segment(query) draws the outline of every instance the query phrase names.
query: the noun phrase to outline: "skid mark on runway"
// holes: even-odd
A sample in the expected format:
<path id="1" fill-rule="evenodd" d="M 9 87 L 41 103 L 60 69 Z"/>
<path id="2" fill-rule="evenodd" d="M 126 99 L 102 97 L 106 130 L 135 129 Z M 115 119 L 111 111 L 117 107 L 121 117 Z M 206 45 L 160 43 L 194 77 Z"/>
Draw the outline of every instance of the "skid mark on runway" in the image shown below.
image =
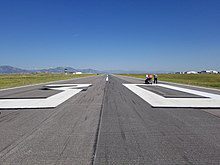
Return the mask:
<path id="1" fill-rule="evenodd" d="M 47 110 L 43 109 L 35 110 L 34 109 L 2 111 L 1 118 L 10 113 L 20 113 L 18 116 L 9 122 L 3 120 L 0 125 L 2 138 L 1 143 L 0 164 L 55 164 L 57 159 L 57 164 L 90 164 L 93 156 L 93 146 L 95 139 L 96 130 L 98 125 L 99 114 L 101 107 L 101 103 L 103 99 L 103 93 L 105 85 L 105 78 L 100 76 L 97 78 L 88 79 L 73 82 L 78 84 L 89 83 L 94 85 L 85 92 L 81 92 L 68 100 L 56 108 Z"/>
<path id="2" fill-rule="evenodd" d="M 27 133 L 22 136 L 19 140 L 15 141 L 6 147 L 5 146 L 4 150 L 1 150 L 0 154 L 0 158 L 6 157 L 12 153 L 13 153 L 13 151 L 17 149 L 17 147 L 21 144 L 27 139 L 36 131 L 47 122 L 48 122 L 50 118 L 51 118 L 59 113 L 59 110 L 55 112 L 50 114 L 47 118 L 46 118 L 33 128 Z"/>

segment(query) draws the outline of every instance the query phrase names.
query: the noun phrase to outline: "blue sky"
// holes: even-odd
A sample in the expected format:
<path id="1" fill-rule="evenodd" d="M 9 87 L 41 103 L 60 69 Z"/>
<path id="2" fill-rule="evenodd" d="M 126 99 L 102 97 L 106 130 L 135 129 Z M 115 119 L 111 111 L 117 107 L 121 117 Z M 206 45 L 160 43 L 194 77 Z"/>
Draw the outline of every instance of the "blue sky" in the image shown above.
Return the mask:
<path id="1" fill-rule="evenodd" d="M 79 0 L 0 0 L 0 65 L 10 65 L 25 68 L 42 68 L 60 66 L 69 66 L 77 68 L 92 68 L 102 70 L 114 69 L 152 71 L 173 71 L 192 70 L 213 69 L 220 70 L 220 0 Z"/>

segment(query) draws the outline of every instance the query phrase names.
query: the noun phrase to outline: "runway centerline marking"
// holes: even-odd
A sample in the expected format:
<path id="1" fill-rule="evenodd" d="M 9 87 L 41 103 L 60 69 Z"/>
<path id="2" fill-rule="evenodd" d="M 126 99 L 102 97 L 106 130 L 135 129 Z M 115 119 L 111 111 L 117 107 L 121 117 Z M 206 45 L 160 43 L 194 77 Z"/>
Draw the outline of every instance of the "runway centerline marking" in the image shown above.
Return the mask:
<path id="1" fill-rule="evenodd" d="M 36 108 L 54 108 L 78 93 L 84 89 L 92 85 L 90 84 L 49 84 L 51 85 L 46 85 L 45 87 L 52 90 L 59 90 L 63 91 L 57 94 L 56 94 L 44 99 L 0 99 L 0 109 L 17 109 Z"/>
<path id="2" fill-rule="evenodd" d="M 122 84 L 126 87 L 140 97 L 147 102 L 153 107 L 182 107 L 201 108 L 219 108 L 220 106 L 220 95 L 216 94 L 189 89 L 169 85 L 165 84 L 154 84 L 150 85 L 144 84 Z M 166 88 L 183 92 L 187 93 L 202 96 L 206 98 L 166 98 L 150 91 L 146 89 L 144 89 L 138 86 L 144 86 L 142 85 L 151 86 L 158 86 Z"/>

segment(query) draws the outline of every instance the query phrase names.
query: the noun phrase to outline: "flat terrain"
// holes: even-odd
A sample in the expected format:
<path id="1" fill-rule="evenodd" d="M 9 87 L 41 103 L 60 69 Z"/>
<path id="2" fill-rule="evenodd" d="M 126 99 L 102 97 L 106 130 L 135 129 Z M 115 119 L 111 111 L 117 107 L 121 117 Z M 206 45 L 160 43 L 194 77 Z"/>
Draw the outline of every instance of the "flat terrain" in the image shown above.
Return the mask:
<path id="1" fill-rule="evenodd" d="M 158 74 L 158 79 L 159 81 L 163 81 L 177 83 L 192 85 L 207 87 L 215 88 L 220 89 L 220 74 Z M 142 78 L 144 79 L 146 75 L 142 74 L 123 74 L 121 75 L 134 77 L 138 78 Z"/>
<path id="2" fill-rule="evenodd" d="M 92 74 L 82 74 L 76 75 L 70 74 L 64 75 L 66 74 L 52 74 L 40 73 L 38 74 L 1 74 L 0 77 L 0 89 L 14 87 L 27 85 L 41 83 L 49 82 L 51 81 L 64 80 L 83 77 L 89 76 L 92 76 Z"/>
<path id="3" fill-rule="evenodd" d="M 167 164 L 196 164 L 200 165 L 213 164 L 220 164 L 220 108 L 211 109 L 207 108 L 203 109 L 199 108 L 154 108 L 148 103 L 127 88 L 122 84 L 143 84 L 143 80 L 129 77 L 110 75 L 108 81 L 106 81 L 106 76 L 96 76 L 66 81 L 61 84 L 73 83 L 80 84 L 93 84 L 86 91 L 82 91 L 55 108 L 47 109 L 22 109 L 0 110 L 0 164 L 77 164 Z M 3 91 L 0 92 L 0 97 L 26 97 L 30 95 L 33 97 L 47 97 L 54 94 L 53 92 L 40 92 L 42 85 L 27 87 Z M 161 90 L 158 87 L 159 92 L 174 97 L 181 95 L 185 97 L 193 97 L 181 93 Z M 177 85 L 186 88 L 191 88 L 217 94 L 220 94 L 219 91 Z"/>

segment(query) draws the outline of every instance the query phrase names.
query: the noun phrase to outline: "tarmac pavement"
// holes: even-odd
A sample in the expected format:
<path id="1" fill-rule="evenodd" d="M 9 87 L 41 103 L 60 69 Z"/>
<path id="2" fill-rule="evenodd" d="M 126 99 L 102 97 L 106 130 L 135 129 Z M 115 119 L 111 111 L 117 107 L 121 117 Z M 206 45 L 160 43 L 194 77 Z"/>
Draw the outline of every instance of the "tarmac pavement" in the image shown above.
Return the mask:
<path id="1" fill-rule="evenodd" d="M 61 84 L 93 84 L 86 90 L 80 92 L 56 107 L 44 109 L 0 109 L 0 164 L 85 164 L 189 164 L 220 164 L 220 109 L 198 108 L 154 108 L 147 102 L 122 84 L 143 84 L 143 80 L 134 78 L 130 78 L 121 76 L 109 75 L 107 80 L 106 75 L 97 76 L 59 82 Z M 30 98 L 34 99 L 41 98 L 46 98 L 56 94 L 60 91 L 50 90 L 44 90 L 44 85 L 32 86 L 8 90 L 0 91 L 0 99 L 9 99 Z M 155 88 L 143 87 L 143 89 L 159 94 L 164 97 L 184 97 L 188 98 L 192 97 L 195 99 L 200 96 L 159 88 Z M 205 92 L 220 94 L 220 91 L 185 86 L 172 84 L 172 85 Z"/>

